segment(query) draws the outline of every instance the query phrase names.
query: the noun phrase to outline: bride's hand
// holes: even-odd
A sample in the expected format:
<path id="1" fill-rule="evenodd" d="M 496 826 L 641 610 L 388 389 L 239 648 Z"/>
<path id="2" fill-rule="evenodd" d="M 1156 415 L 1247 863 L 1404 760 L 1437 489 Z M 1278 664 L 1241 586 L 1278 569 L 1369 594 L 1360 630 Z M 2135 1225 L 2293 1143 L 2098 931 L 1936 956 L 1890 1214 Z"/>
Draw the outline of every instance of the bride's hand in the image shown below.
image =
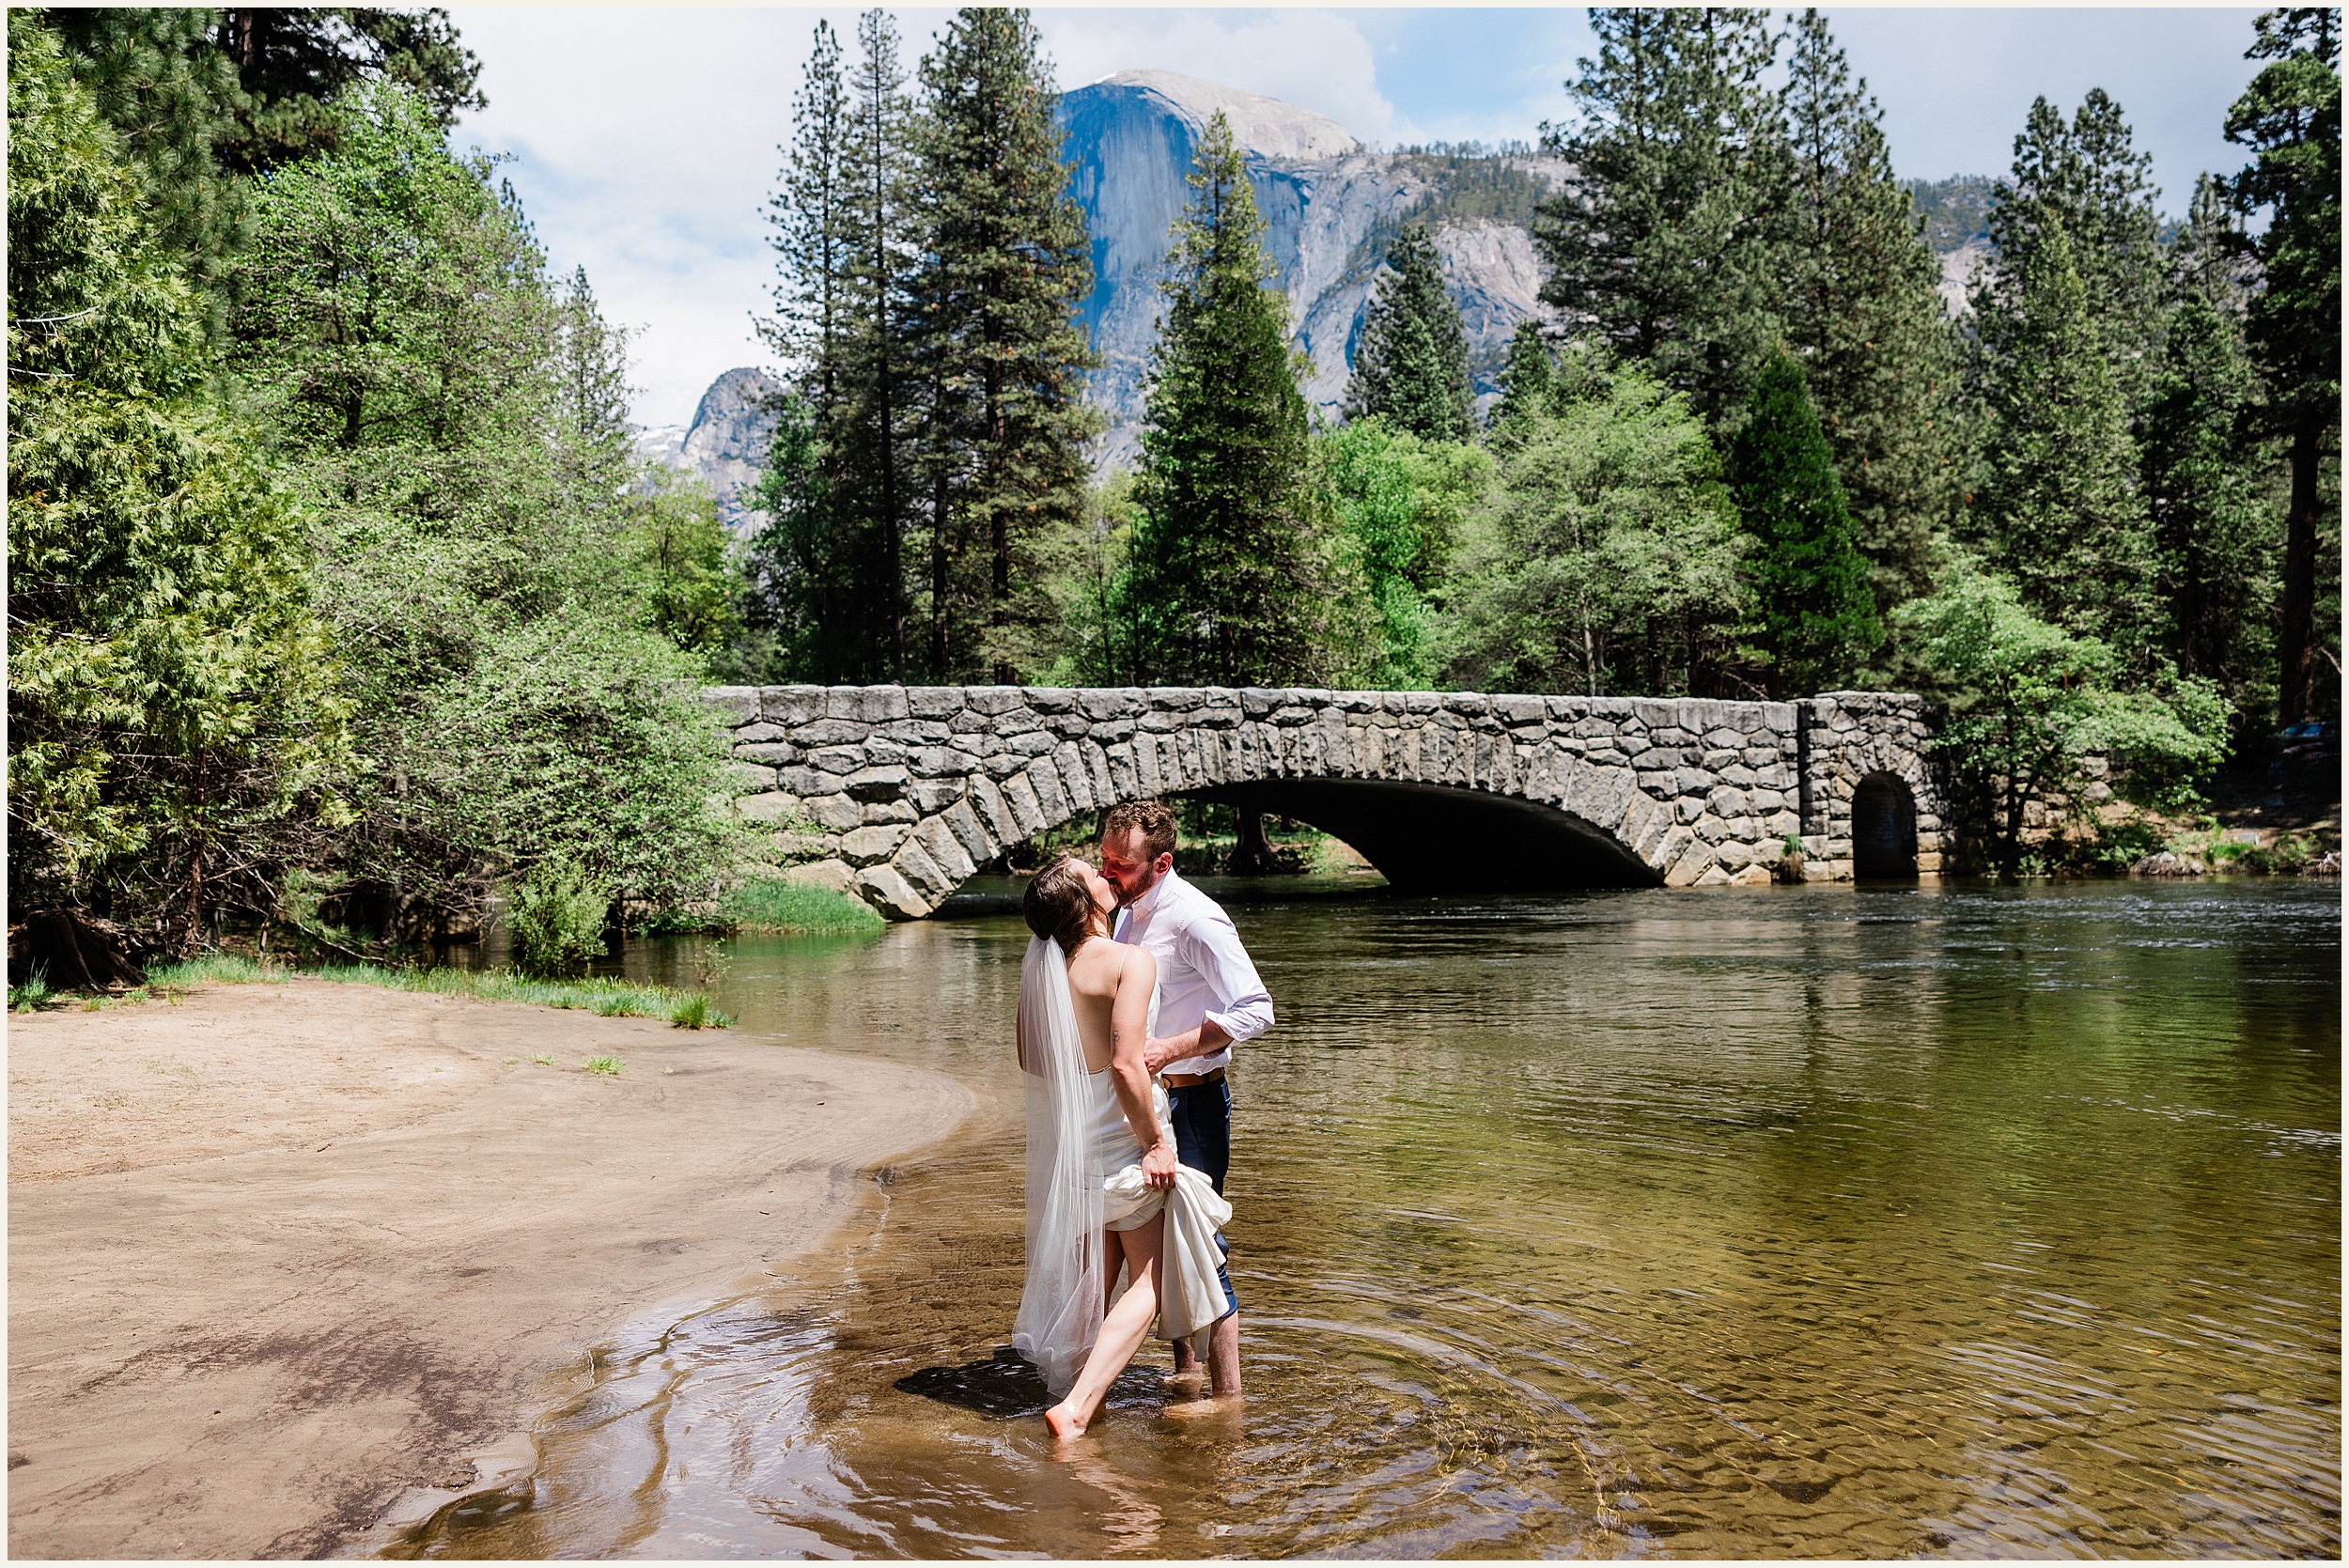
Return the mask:
<path id="1" fill-rule="evenodd" d="M 1175 1184 L 1179 1162 L 1173 1143 L 1163 1141 L 1144 1152 L 1140 1163 L 1145 1184 L 1148 1188 L 1163 1190 L 1171 1189 Z"/>

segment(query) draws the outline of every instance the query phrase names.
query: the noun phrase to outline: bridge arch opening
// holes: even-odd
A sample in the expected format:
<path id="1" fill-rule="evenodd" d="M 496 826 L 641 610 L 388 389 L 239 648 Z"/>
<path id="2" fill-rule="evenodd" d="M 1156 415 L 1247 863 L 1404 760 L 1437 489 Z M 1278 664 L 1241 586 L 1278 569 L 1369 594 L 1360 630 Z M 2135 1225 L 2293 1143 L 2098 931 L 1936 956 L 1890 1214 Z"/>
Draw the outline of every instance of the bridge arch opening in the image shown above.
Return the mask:
<path id="1" fill-rule="evenodd" d="M 1914 879 L 1918 874 L 1918 833 L 1915 798 L 1909 784 L 1896 773 L 1879 771 L 1863 776 L 1856 785 L 1852 804 L 1851 834 L 1854 878 L 1860 880 Z"/>
<path id="2" fill-rule="evenodd" d="M 1396 890 L 1416 893 L 1503 893 L 1658 885 L 1662 878 L 1614 838 L 1571 814 L 1532 801 L 1462 787 L 1403 782 L 1351 780 L 1276 780 L 1182 792 L 1185 798 L 1208 800 L 1310 824 L 1344 841 L 1371 862 Z"/>

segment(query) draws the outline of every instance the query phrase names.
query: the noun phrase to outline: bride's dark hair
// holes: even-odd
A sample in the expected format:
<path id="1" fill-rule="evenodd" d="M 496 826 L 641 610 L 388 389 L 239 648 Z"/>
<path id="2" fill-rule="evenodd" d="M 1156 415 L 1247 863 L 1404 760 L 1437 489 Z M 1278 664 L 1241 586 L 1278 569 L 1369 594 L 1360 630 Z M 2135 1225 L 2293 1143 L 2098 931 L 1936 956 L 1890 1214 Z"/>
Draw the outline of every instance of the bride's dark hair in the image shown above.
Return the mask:
<path id="1" fill-rule="evenodd" d="M 1033 933 L 1055 940 L 1069 957 L 1092 935 L 1090 921 L 1097 908 L 1076 856 L 1063 852 L 1034 875 L 1022 897 L 1022 912 Z"/>

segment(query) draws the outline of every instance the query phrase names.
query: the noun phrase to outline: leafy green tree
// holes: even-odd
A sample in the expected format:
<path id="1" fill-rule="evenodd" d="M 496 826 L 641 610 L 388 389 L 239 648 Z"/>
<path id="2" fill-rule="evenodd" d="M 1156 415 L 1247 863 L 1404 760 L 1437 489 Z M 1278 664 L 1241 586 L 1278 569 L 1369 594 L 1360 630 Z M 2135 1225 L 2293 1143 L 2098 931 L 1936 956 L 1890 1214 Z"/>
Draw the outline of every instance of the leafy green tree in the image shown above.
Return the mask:
<path id="1" fill-rule="evenodd" d="M 2182 676 L 2162 692 L 2129 689 L 2115 654 L 2096 638 L 2071 634 L 2033 614 L 2013 584 L 1961 552 L 1952 555 L 1935 592 L 1897 612 L 1950 711 L 1933 745 L 1951 760 L 1960 786 L 1983 804 L 1994 828 L 1991 856 L 2008 877 L 2019 868 L 2029 802 L 2053 789 L 2077 792 L 2084 783 L 2081 763 L 2093 753 L 2116 762 L 2123 787 L 2148 802 L 2174 806 L 2192 802 L 2195 784 L 2223 758 L 2227 712 L 2224 701 L 2208 683 Z"/>
<path id="2" fill-rule="evenodd" d="M 1843 687 L 1883 637 L 1843 492 L 1799 362 L 1782 352 L 1765 370 L 1751 398 L 1748 418 L 1730 443 L 1729 465 L 1735 497 L 1752 542 L 1742 566 L 1756 598 L 1758 637 L 1771 696 L 1780 699 Z"/>
<path id="3" fill-rule="evenodd" d="M 1685 396 L 1669 391 L 1637 363 L 1608 370 L 1583 365 L 1579 396 L 1563 398 L 1496 451 L 1494 477 L 1465 523 L 1445 619 L 1449 679 L 1478 690 L 1603 694 L 1718 694 L 1728 691 L 1736 633 L 1749 610 L 1738 565 L 1746 545 L 1710 440 Z"/>
<path id="4" fill-rule="evenodd" d="M 1434 597 L 1441 591 L 1468 508 L 1481 493 L 1489 461 L 1478 449 L 1463 442 L 1426 440 L 1388 427 L 1382 417 L 1355 420 L 1321 438 L 1323 459 L 1334 494 L 1342 538 L 1350 554 L 1348 578 L 1361 582 L 1372 621 L 1367 657 L 1337 677 L 1351 685 L 1378 690 L 1426 690 L 1440 671 Z"/>
<path id="5" fill-rule="evenodd" d="M 919 169 L 922 258 L 910 286 L 928 388 L 922 440 L 931 529 L 930 673 L 934 679 L 1014 678 L 1038 663 L 1051 614 L 1040 550 L 1044 541 L 1081 515 L 1086 470 L 1083 450 L 1099 423 L 1084 397 L 1081 373 L 1095 364 L 1078 313 L 1093 282 L 1090 245 L 1081 209 L 1069 195 L 1050 70 L 1026 9 L 969 8 L 957 12 L 920 68 L 923 94 Z"/>
<path id="6" fill-rule="evenodd" d="M 657 629 L 658 611 L 628 555 L 629 486 L 581 481 L 606 470 L 612 336 L 583 318 L 584 294 L 556 288 L 509 194 L 493 187 L 488 161 L 452 156 L 429 107 L 401 88 L 374 85 L 343 99 L 333 150 L 274 171 L 254 193 L 255 239 L 236 268 L 231 361 L 314 520 L 316 599 L 333 625 L 366 772 L 355 820 L 320 873 L 337 880 L 348 922 L 403 938 L 473 923 L 496 882 L 559 850 L 656 902 L 705 896 L 726 853 L 726 831 L 705 805 L 722 779 L 717 738 L 677 687 L 702 672 Z"/>
<path id="7" fill-rule="evenodd" d="M 1203 134 L 1187 179 L 1193 192 L 1167 260 L 1168 310 L 1154 356 L 1136 503 L 1131 589 L 1138 665 L 1148 679 L 1274 686 L 1308 679 L 1330 667 L 1324 594 L 1331 519 L 1315 478 L 1306 410 L 1290 357 L 1285 300 L 1267 286 L 1275 272 L 1261 244 L 1264 224 L 1227 120 L 1219 111 Z"/>
<path id="8" fill-rule="evenodd" d="M 113 917 L 144 950 L 183 951 L 229 911 L 267 908 L 274 877 L 347 816 L 335 791 L 351 761 L 329 648 L 307 592 L 303 515 L 255 458 L 247 435 L 203 399 L 209 368 L 200 299 L 146 226 L 141 182 L 49 32 L 12 22 L 8 70 L 9 899 L 17 912 L 49 902 Z"/>
<path id="9" fill-rule="evenodd" d="M 1579 115 L 1571 128 L 1542 127 L 1544 148 L 1568 164 L 1563 185 L 1540 210 L 1534 242 L 1551 271 L 1541 296 L 1572 318 L 1587 318 L 1596 337 L 1618 354 L 1648 362 L 1709 421 L 1734 423 L 1741 415 L 1753 380 L 1781 337 L 1779 256 L 1787 172 L 1779 106 L 1761 81 L 1776 52 L 1766 11 L 1630 8 L 1590 11 L 1600 54 L 1578 62 L 1580 75 L 1566 85 Z"/>
<path id="10" fill-rule="evenodd" d="M 698 479 L 661 466 L 648 469 L 644 489 L 628 508 L 623 549 L 639 574 L 651 626 L 688 655 L 715 661 L 736 644 L 744 629 L 737 599 L 738 578 L 727 562 L 728 538 L 714 498 Z"/>
<path id="11" fill-rule="evenodd" d="M 2265 283 L 2249 306 L 2248 336 L 2280 428 L 2289 441 L 2291 487 L 2286 520 L 2279 631 L 2280 719 L 2288 724 L 2307 716 L 2318 691 L 2319 649 L 2330 654 L 2327 706 L 2337 715 L 2339 673 L 2338 616 L 2316 616 L 2325 467 L 2338 471 L 2341 424 L 2341 131 L 2339 10 L 2294 8 L 2262 14 L 2248 57 L 2268 60 L 2226 118 L 2227 138 L 2253 150 L 2253 162 L 2226 183 L 2239 212 L 2267 214 L 2266 228 L 2253 246 Z M 2338 511 L 2330 523 L 2333 592 L 2338 596 Z"/>
<path id="12" fill-rule="evenodd" d="M 2272 546 L 2258 467 L 2263 455 L 2250 436 L 2257 409 L 2252 379 L 2233 324 L 2198 290 L 2188 292 L 2170 320 L 2161 365 L 2154 380 L 2142 426 L 2143 488 L 2157 537 L 2175 661 L 2181 672 L 2215 682 L 2237 710 L 2264 708 L 2270 697 L 2272 635 L 2268 622 L 2276 589 Z"/>
<path id="13" fill-rule="evenodd" d="M 1910 194 L 1892 170 L 1878 108 L 1862 82 L 1855 83 L 1819 12 L 1807 9 L 1795 23 L 1783 106 L 1789 144 L 1791 201 L 1782 267 L 1786 341 L 1799 352 L 1880 611 L 1925 590 L 1935 533 L 1946 521 L 1952 502 L 1954 366 L 1938 291 L 1940 263 L 1921 239 Z"/>
<path id="14" fill-rule="evenodd" d="M 1426 441 L 1466 442 L 1474 428 L 1467 339 L 1457 306 L 1444 284 L 1435 245 L 1423 225 L 1405 228 L 1388 254 L 1389 273 L 1381 279 L 1364 312 L 1346 397 L 1347 418 L 1380 417 L 1394 429 Z"/>
<path id="15" fill-rule="evenodd" d="M 1139 680 L 1131 622 L 1129 572 L 1134 526 L 1134 474 L 1121 469 L 1089 489 L 1084 517 L 1053 538 L 1046 552 L 1051 566 L 1046 582 L 1055 608 L 1050 656 L 1039 675 L 1043 683 L 1059 686 L 1102 686 L 1132 684 Z"/>
<path id="16" fill-rule="evenodd" d="M 1999 568 L 2011 577 L 2033 609 L 2075 635 L 2098 638 L 2109 644 L 2132 676 L 2145 676 L 2166 636 L 2155 536 L 2138 483 L 2137 451 L 2101 317 L 2095 312 L 2060 218 L 2049 218 L 2034 238 L 2030 261 L 1988 379 L 1988 476 L 1976 503 Z"/>

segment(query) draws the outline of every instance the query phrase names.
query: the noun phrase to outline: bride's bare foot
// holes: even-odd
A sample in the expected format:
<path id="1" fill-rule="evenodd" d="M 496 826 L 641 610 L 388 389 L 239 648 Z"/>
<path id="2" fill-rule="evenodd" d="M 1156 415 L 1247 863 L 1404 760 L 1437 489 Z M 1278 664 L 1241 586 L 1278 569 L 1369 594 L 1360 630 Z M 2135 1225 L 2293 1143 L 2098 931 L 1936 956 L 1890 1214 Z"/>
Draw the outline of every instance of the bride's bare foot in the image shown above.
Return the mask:
<path id="1" fill-rule="evenodd" d="M 1082 1435 L 1087 1425 L 1078 1420 L 1074 1412 L 1065 1403 L 1049 1408 L 1044 1416 L 1056 1440 L 1068 1440 Z"/>

